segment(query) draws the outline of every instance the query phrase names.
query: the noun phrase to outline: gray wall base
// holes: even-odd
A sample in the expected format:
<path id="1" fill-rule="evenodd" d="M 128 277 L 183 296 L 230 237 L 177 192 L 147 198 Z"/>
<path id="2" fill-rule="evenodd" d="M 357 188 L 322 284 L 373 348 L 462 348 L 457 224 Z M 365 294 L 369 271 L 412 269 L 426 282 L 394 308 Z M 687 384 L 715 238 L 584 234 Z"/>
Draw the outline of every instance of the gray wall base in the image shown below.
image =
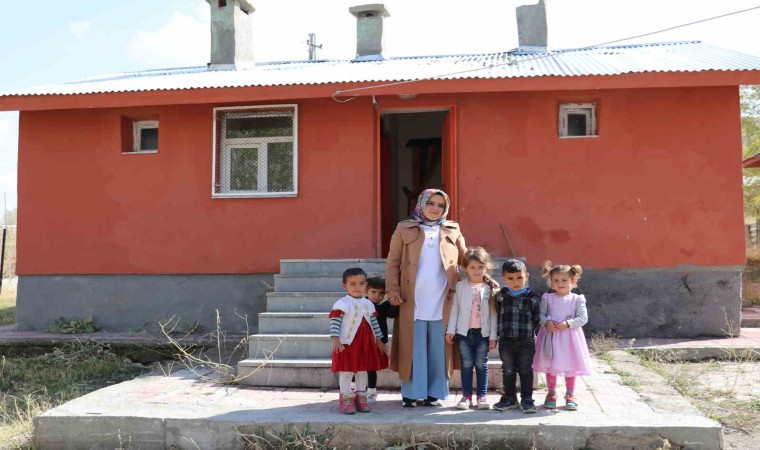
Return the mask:
<path id="1" fill-rule="evenodd" d="M 245 332 L 245 322 L 235 315 L 235 309 L 242 315 L 248 314 L 249 333 L 258 332 L 258 313 L 266 310 L 266 292 L 274 283 L 272 274 L 230 274 L 223 275 L 19 275 L 17 307 L 17 326 L 19 330 L 43 330 L 59 317 L 70 318 L 84 318 L 90 316 L 106 331 L 158 331 L 158 322 L 174 316 L 182 320 L 181 329 L 197 323 L 204 333 L 216 328 L 216 309 L 219 310 L 222 328 L 229 332 Z"/>
<path id="2" fill-rule="evenodd" d="M 586 295 L 590 321 L 584 329 L 587 334 L 606 331 L 611 331 L 623 337 L 648 337 L 671 338 L 707 336 L 728 337 L 729 331 L 735 336 L 739 334 L 740 324 L 742 267 L 711 266 L 693 267 L 625 269 L 615 270 L 584 270 L 578 287 Z M 531 268 L 531 286 L 536 290 L 547 290 L 547 283 L 540 276 L 540 269 Z"/>

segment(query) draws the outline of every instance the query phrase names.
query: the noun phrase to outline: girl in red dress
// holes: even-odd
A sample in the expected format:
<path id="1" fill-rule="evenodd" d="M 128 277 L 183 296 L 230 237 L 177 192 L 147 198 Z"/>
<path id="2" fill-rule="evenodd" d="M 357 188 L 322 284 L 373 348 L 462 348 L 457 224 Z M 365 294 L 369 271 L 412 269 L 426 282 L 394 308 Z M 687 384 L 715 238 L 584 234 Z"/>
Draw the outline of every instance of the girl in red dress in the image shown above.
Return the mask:
<path id="1" fill-rule="evenodd" d="M 388 367 L 388 361 L 380 327 L 376 317 L 375 305 L 364 297 L 367 287 L 367 274 L 360 268 L 350 268 L 343 273 L 343 287 L 348 294 L 335 303 L 330 314 L 331 324 L 330 333 L 333 345 L 332 362 L 332 371 L 338 373 L 340 389 L 339 408 L 342 413 L 369 412 L 371 409 L 367 402 L 367 371 L 379 371 Z M 351 379 L 355 376 L 356 393 L 351 392 Z"/>

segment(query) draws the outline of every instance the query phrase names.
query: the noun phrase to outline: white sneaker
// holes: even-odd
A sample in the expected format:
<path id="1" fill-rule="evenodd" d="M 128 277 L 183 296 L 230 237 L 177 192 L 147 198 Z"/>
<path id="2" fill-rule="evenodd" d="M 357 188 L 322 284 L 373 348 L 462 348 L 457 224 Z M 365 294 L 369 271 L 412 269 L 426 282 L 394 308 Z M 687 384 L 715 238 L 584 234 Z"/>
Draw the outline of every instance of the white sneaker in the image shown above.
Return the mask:
<path id="1" fill-rule="evenodd" d="M 488 404 L 486 396 L 482 396 L 477 398 L 477 409 L 480 410 L 486 410 L 490 409 L 490 405 Z"/>
<path id="2" fill-rule="evenodd" d="M 376 400 L 376 395 L 377 397 L 376 391 L 369 391 L 368 389 L 367 396 L 367 403 L 371 404 L 372 402 L 373 404 Z"/>
<path id="3" fill-rule="evenodd" d="M 470 398 L 466 397 L 462 397 L 462 399 L 457 403 L 456 408 L 463 410 L 466 410 L 472 407 L 472 402 Z"/>

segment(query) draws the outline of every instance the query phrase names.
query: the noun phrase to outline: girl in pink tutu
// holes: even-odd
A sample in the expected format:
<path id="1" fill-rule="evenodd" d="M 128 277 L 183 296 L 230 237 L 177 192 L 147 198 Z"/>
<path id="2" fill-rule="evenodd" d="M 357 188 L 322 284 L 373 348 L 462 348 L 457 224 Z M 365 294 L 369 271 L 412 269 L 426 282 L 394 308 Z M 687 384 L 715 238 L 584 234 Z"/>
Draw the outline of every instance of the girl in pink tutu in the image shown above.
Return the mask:
<path id="1" fill-rule="evenodd" d="M 545 261 L 542 275 L 548 279 L 553 292 L 542 295 L 540 307 L 540 316 L 541 326 L 536 341 L 536 351 L 533 362 L 534 371 L 546 374 L 548 392 L 543 406 L 548 409 L 557 408 L 556 387 L 557 376 L 561 375 L 565 377 L 566 394 L 565 398 L 566 410 L 577 410 L 577 402 L 574 391 L 576 377 L 592 375 L 592 366 L 582 326 L 588 322 L 585 296 L 571 293 L 576 286 L 582 272 L 581 265 L 554 265 L 549 261 Z"/>

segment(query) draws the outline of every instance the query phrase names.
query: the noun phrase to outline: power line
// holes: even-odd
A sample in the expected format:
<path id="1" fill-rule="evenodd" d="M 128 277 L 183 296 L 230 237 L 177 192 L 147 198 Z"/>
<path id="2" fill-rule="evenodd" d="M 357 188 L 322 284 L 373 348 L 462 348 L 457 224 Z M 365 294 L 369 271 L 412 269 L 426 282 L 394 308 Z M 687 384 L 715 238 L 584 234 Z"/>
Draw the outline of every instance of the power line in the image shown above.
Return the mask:
<path id="1" fill-rule="evenodd" d="M 394 86 L 419 82 L 490 69 L 498 67 L 528 62 L 550 57 L 556 54 L 561 54 L 588 50 L 603 46 L 649 36 L 722 18 L 755 10 L 760 9 L 760 5 L 756 6 L 711 17 L 658 30 L 632 36 L 573 49 L 565 49 L 558 53 L 554 53 L 549 51 L 543 54 L 517 61 L 510 61 L 502 63 L 498 63 L 476 68 L 442 74 L 411 80 L 407 80 L 342 90 L 337 90 L 332 95 L 333 100 L 340 102 L 349 102 L 357 97 L 353 97 L 342 100 L 335 97 L 346 93 Z"/>

